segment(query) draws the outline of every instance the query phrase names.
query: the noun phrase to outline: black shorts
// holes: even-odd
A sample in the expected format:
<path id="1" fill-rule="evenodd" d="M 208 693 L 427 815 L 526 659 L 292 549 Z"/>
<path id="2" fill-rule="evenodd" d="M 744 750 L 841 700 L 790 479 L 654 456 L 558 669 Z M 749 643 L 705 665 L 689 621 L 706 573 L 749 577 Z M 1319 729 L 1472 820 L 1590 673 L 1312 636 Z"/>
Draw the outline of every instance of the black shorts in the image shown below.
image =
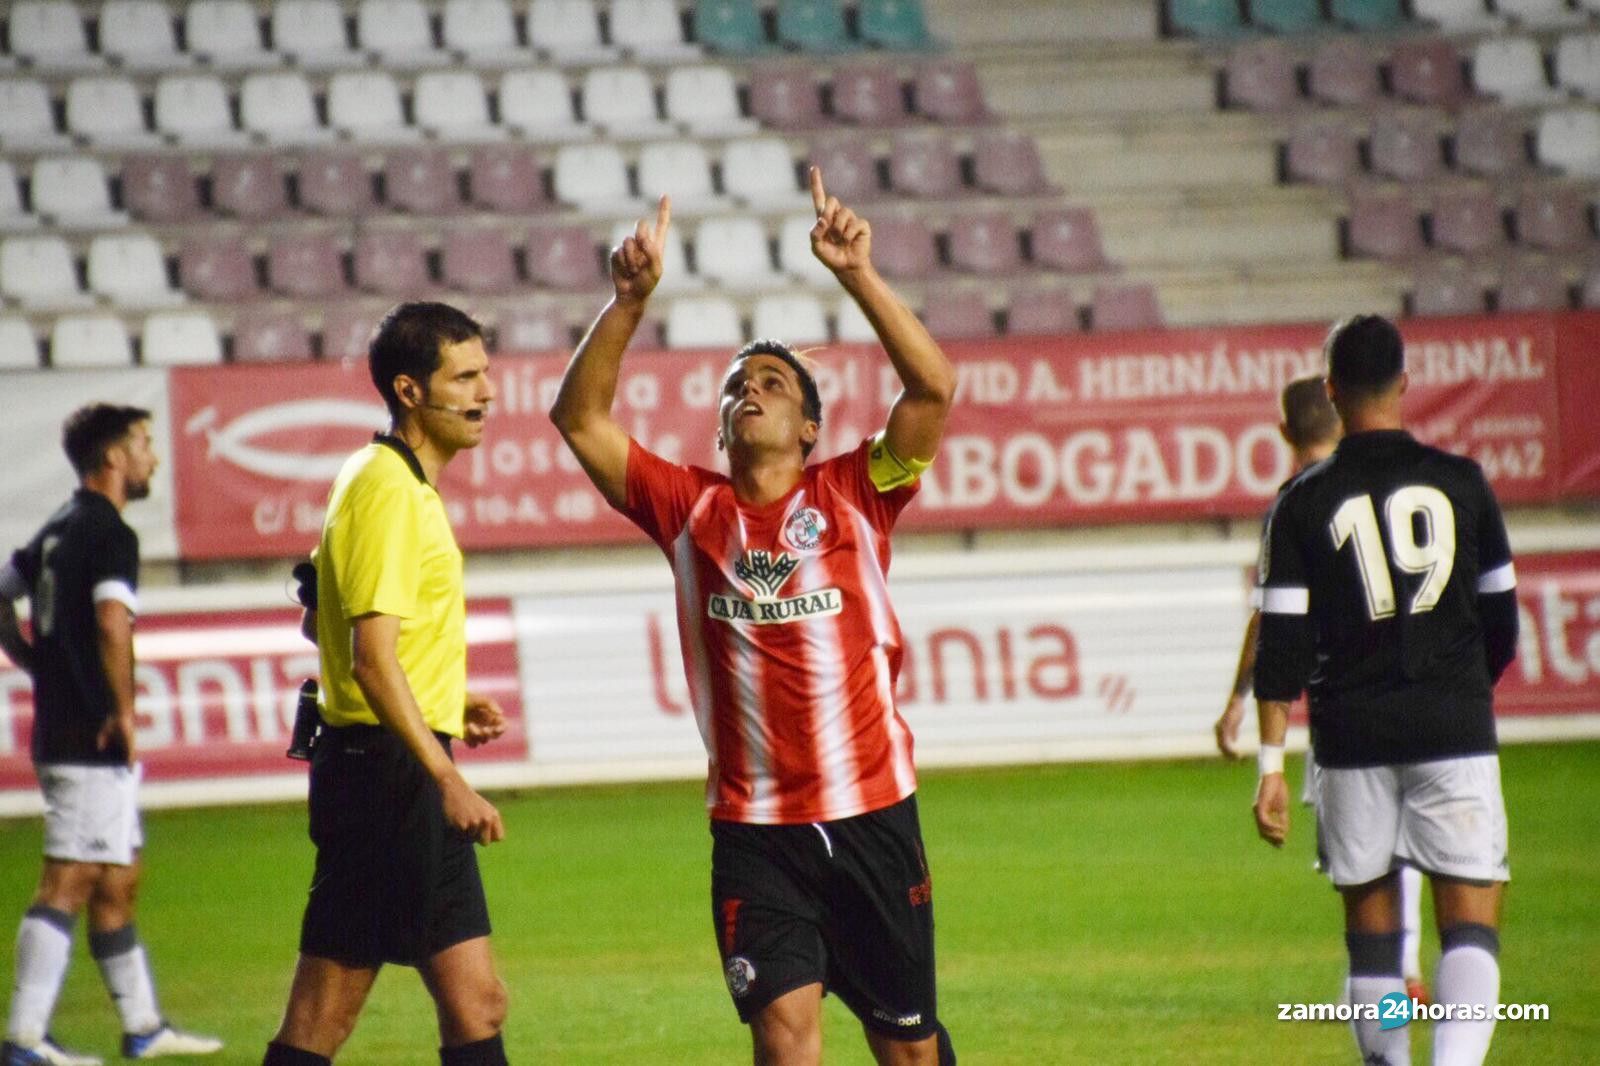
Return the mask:
<path id="1" fill-rule="evenodd" d="M 839 821 L 793 825 L 753 825 L 713 820 L 712 898 L 714 923 L 728 987 L 741 1020 L 747 1022 L 782 994 L 815 982 L 837 995 L 869 1029 L 892 1038 L 916 1042 L 937 1033 L 932 896 L 914 795 L 890 807 Z"/>
<path id="2" fill-rule="evenodd" d="M 456 944 L 491 933 L 487 907 L 472 840 L 446 823 L 436 784 L 396 734 L 377 725 L 324 729 L 314 749 L 310 782 L 310 835 L 317 848 L 316 867 L 302 924 L 300 952 L 356 966 L 373 967 L 388 962 L 415 965 Z M 448 751 L 450 738 L 440 736 Z"/>

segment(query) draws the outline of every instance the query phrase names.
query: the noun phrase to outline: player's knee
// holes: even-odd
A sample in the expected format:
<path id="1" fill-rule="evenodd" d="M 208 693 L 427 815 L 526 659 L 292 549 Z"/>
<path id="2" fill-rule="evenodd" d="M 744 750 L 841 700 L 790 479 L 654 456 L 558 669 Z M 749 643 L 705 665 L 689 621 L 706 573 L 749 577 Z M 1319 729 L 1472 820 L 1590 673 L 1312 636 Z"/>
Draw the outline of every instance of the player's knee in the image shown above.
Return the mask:
<path id="1" fill-rule="evenodd" d="M 493 977 L 482 992 L 480 1008 L 482 1025 L 497 1033 L 501 1031 L 509 1010 L 509 995 L 506 985 L 498 977 Z"/>
<path id="2" fill-rule="evenodd" d="M 756 1066 L 802 1066 L 819 1062 L 821 1054 L 821 1034 L 819 1026 L 808 1024 L 796 1018 L 778 1016 L 762 1020 L 761 1024 L 752 1027 Z"/>

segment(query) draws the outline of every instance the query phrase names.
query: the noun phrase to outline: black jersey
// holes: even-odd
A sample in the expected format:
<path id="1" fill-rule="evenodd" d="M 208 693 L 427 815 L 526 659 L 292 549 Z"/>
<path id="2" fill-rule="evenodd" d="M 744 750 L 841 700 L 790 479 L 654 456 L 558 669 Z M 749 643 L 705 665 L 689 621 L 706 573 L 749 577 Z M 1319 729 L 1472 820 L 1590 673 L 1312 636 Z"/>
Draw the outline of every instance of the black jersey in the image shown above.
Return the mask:
<path id="1" fill-rule="evenodd" d="M 96 751 L 96 736 L 108 717 L 115 713 L 115 701 L 100 656 L 96 603 L 113 598 L 135 610 L 139 562 L 138 539 L 108 498 L 97 492 L 81 489 L 53 515 L 27 545 L 13 554 L 12 565 L 27 587 L 31 608 L 35 658 L 32 756 L 38 763 L 125 764 L 128 755 L 118 744 L 105 751 Z"/>
<path id="2" fill-rule="evenodd" d="M 1260 577 L 1263 615 L 1254 685 L 1259 699 L 1294 700 L 1304 687 L 1310 695 L 1312 743 L 1320 765 L 1336 768 L 1404 763 L 1495 752 L 1492 686 L 1514 652 L 1516 623 L 1512 558 L 1499 506 L 1476 462 L 1419 443 L 1397 429 L 1344 437 L 1333 456 L 1295 477 L 1278 498 L 1268 519 Z"/>

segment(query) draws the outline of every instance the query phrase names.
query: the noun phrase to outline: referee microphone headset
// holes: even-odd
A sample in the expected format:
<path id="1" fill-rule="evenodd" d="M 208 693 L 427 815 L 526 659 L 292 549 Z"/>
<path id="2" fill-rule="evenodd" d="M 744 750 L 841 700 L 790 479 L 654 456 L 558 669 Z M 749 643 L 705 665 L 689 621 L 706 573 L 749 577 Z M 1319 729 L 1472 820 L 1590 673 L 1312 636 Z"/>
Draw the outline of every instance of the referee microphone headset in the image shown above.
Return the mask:
<path id="1" fill-rule="evenodd" d="M 421 393 L 414 384 L 407 384 L 403 390 L 405 397 L 416 406 L 454 414 L 472 421 L 482 421 L 485 412 L 477 408 L 467 408 L 437 404 L 424 399 Z"/>

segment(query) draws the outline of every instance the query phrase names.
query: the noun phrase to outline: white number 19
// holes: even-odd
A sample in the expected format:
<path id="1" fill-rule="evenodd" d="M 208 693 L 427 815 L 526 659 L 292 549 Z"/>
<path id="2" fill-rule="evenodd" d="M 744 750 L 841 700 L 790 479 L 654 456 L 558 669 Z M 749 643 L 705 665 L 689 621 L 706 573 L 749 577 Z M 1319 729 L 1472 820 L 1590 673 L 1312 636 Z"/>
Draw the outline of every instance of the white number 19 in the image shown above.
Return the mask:
<path id="1" fill-rule="evenodd" d="M 1456 543 L 1453 509 L 1447 496 L 1432 486 L 1414 485 L 1398 489 L 1385 502 L 1384 509 L 1395 566 L 1406 573 L 1427 575 L 1408 606 L 1411 614 L 1420 614 L 1431 610 L 1438 604 L 1453 569 Z M 1336 551 L 1352 538 L 1370 617 L 1374 620 L 1394 615 L 1397 603 L 1386 560 L 1374 505 L 1370 494 L 1347 499 L 1335 513 L 1329 528 Z M 1420 514 L 1422 539 L 1419 543 L 1417 518 Z"/>

